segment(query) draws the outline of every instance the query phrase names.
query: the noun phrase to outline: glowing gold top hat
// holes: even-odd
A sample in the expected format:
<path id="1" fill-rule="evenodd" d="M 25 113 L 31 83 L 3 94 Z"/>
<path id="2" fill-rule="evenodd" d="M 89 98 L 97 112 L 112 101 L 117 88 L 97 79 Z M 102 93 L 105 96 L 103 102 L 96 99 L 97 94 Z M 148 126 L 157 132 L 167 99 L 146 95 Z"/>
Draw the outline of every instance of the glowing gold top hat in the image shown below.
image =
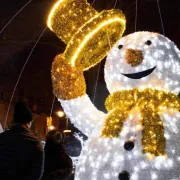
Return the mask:
<path id="1" fill-rule="evenodd" d="M 106 55 L 110 49 L 122 35 L 125 29 L 125 24 L 126 22 L 124 14 L 119 10 L 113 10 L 103 11 L 99 13 L 88 4 L 86 0 L 59 0 L 53 7 L 49 15 L 47 24 L 50 29 L 64 42 L 68 45 L 64 53 L 64 59 L 73 66 L 82 66 L 84 70 L 89 68 L 93 66 L 102 60 Z"/>

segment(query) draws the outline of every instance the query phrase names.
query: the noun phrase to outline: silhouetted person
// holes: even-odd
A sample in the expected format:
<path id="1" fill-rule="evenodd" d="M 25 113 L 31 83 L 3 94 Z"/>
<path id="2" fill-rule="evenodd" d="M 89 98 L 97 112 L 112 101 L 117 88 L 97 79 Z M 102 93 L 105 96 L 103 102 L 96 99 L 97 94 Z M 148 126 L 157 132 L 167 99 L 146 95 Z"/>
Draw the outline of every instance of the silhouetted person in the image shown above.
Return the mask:
<path id="1" fill-rule="evenodd" d="M 72 170 L 72 161 L 65 151 L 63 144 L 63 141 L 64 135 L 60 132 L 56 130 L 51 130 L 53 131 L 48 132 L 46 139 L 45 150 L 45 160 L 44 171 L 43 180 L 67 180 L 70 178 Z"/>
<path id="2" fill-rule="evenodd" d="M 31 126 L 32 118 L 32 114 L 30 110 L 26 105 L 26 104 L 22 102 L 17 102 L 14 108 L 14 116 L 13 120 L 14 124 L 10 129 L 0 134 L 0 179 L 3 180 L 40 180 L 43 173 L 44 154 L 42 146 L 40 141 L 31 133 L 29 129 Z"/>

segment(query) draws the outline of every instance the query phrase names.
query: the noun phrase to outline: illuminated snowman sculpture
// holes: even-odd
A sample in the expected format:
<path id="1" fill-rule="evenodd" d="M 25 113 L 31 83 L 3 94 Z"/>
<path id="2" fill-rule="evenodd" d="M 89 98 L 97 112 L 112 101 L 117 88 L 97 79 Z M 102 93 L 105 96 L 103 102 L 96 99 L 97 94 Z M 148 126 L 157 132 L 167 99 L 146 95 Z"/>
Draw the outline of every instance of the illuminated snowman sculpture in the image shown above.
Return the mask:
<path id="1" fill-rule="evenodd" d="M 122 13 L 110 11 L 103 12 L 100 16 L 92 10 L 90 20 L 83 25 L 77 33 L 70 39 L 74 28 L 64 31 L 64 26 L 73 27 L 78 25 L 69 24 L 70 20 L 66 18 L 62 12 L 67 13 L 67 9 L 73 6 L 76 11 L 74 15 L 70 10 L 68 16 L 69 18 L 75 17 L 84 10 L 84 13 L 90 12 L 89 7 L 82 11 L 76 10 L 82 5 L 83 9 L 88 4 L 83 0 L 59 0 L 52 10 L 49 17 L 48 25 L 67 45 L 65 52 L 57 56 L 54 61 L 52 67 L 52 75 L 53 89 L 54 93 L 59 100 L 66 114 L 78 129 L 88 136 L 88 140 L 82 150 L 76 169 L 75 180 L 164 180 L 180 180 L 180 101 L 178 97 L 180 90 L 180 52 L 173 42 L 160 34 L 147 32 L 138 32 L 124 37 L 118 41 L 113 37 L 121 36 L 124 29 L 124 25 L 125 21 Z M 83 75 L 83 70 L 94 65 L 102 59 L 101 52 L 104 50 L 108 51 L 107 43 L 118 42 L 113 46 L 108 54 L 105 66 L 105 80 L 110 94 L 107 98 L 105 103 L 108 113 L 106 114 L 98 110 L 92 103 L 85 90 L 85 81 Z M 120 26 L 121 32 L 117 33 Z M 79 20 L 83 17 L 79 15 Z M 109 41 L 106 36 L 108 33 Z"/>
<path id="2" fill-rule="evenodd" d="M 89 137 L 87 143 L 83 149 L 76 169 L 76 180 L 116 180 L 120 179 L 124 180 L 128 179 L 133 180 L 176 180 L 180 179 L 180 115 L 179 111 L 180 107 L 180 102 L 177 95 L 180 91 L 179 85 L 180 75 L 180 53 L 176 46 L 168 39 L 160 34 L 147 32 L 138 32 L 122 38 L 111 50 L 107 57 L 105 68 L 105 79 L 110 95 L 106 101 L 106 106 L 109 111 L 108 115 L 97 110 L 86 94 L 74 99 L 68 100 L 60 100 L 62 106 L 67 115 L 75 125 L 85 134 Z"/>

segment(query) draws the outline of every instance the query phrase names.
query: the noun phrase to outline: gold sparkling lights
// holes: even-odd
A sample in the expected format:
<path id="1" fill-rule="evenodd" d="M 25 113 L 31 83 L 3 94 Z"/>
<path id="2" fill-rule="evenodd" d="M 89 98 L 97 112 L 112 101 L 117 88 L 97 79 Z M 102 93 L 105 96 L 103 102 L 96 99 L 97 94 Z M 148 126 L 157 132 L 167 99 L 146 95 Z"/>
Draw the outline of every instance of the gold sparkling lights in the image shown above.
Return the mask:
<path id="1" fill-rule="evenodd" d="M 86 1 L 87 0 L 60 0 L 56 2 L 49 14 L 47 24 L 50 29 L 66 44 L 69 42 L 72 37 L 77 31 L 80 27 L 84 25 L 89 19 L 97 14 L 96 10 L 91 7 Z"/>
<path id="2" fill-rule="evenodd" d="M 75 36 L 73 36 L 71 40 L 68 44 L 66 49 L 64 53 L 65 58 L 70 62 L 71 62 L 72 66 L 77 66 L 81 65 L 85 71 L 99 62 L 106 56 L 110 49 L 110 45 L 113 46 L 116 42 L 122 35 L 124 31 L 124 26 L 125 22 L 126 21 L 121 19 L 124 17 L 122 13 L 118 10 L 111 10 L 109 11 L 104 11 L 97 15 L 82 27 L 80 31 L 77 32 Z"/>
<path id="3" fill-rule="evenodd" d="M 63 55 L 59 55 L 57 56 L 56 56 L 52 65 L 51 75 L 52 79 L 53 91 L 54 95 L 59 98 L 65 100 L 76 98 L 85 94 L 86 92 L 86 86 L 82 68 L 78 67 L 74 68 L 75 67 L 72 67 L 64 61 L 64 59 Z"/>
<path id="4" fill-rule="evenodd" d="M 67 44 L 67 47 L 64 53 L 64 59 L 73 66 L 81 66 L 85 70 L 95 65 L 103 59 L 107 54 L 110 49 L 110 45 L 113 46 L 119 39 L 122 35 L 125 29 L 125 25 L 126 21 L 123 13 L 119 10 L 113 10 L 103 11 L 99 13 L 88 4 L 86 0 L 60 0 L 55 4 L 50 13 L 47 22 L 48 26 L 61 40 Z"/>
<path id="5" fill-rule="evenodd" d="M 138 65 L 142 62 L 144 58 L 143 59 L 143 54 L 141 50 L 129 49 L 127 49 L 126 52 L 125 58 L 127 63 L 134 67 Z"/>
<path id="6" fill-rule="evenodd" d="M 130 90 L 125 90 L 116 92 L 108 96 L 105 103 L 107 110 L 110 111 L 109 115 L 106 120 L 104 127 L 102 131 L 102 136 L 111 138 L 114 137 L 119 137 L 121 131 L 123 126 L 123 124 L 126 120 L 130 112 L 134 108 L 139 108 L 141 115 L 140 122 L 143 127 L 142 134 L 142 138 L 143 152 L 151 154 L 156 156 L 165 155 L 166 140 L 164 136 L 164 125 L 160 118 L 161 113 L 164 108 L 180 111 L 180 100 L 177 95 L 172 93 L 158 90 L 148 89 L 141 90 L 136 89 Z"/>

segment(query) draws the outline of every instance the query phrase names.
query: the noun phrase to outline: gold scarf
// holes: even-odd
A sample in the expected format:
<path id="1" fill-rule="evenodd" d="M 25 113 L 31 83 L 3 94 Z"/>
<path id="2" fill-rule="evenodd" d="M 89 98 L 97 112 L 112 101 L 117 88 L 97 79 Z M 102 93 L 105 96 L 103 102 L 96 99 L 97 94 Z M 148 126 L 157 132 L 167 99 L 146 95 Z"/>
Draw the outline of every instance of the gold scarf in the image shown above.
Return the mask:
<path id="1" fill-rule="evenodd" d="M 105 123 L 104 127 L 102 131 L 102 136 L 110 138 L 115 137 L 119 137 L 121 131 L 124 123 L 128 117 L 131 110 L 135 108 L 139 108 L 141 115 L 140 122 L 143 128 L 142 133 L 142 137 L 143 153 L 149 153 L 153 155 L 158 156 L 165 155 L 166 140 L 164 136 L 164 124 L 160 118 L 160 114 L 164 108 L 180 111 L 180 100 L 177 95 L 172 93 L 158 90 L 148 89 L 141 90 L 137 89 L 129 90 L 124 90 L 116 92 L 108 96 L 105 103 L 106 109 L 110 111 Z"/>

